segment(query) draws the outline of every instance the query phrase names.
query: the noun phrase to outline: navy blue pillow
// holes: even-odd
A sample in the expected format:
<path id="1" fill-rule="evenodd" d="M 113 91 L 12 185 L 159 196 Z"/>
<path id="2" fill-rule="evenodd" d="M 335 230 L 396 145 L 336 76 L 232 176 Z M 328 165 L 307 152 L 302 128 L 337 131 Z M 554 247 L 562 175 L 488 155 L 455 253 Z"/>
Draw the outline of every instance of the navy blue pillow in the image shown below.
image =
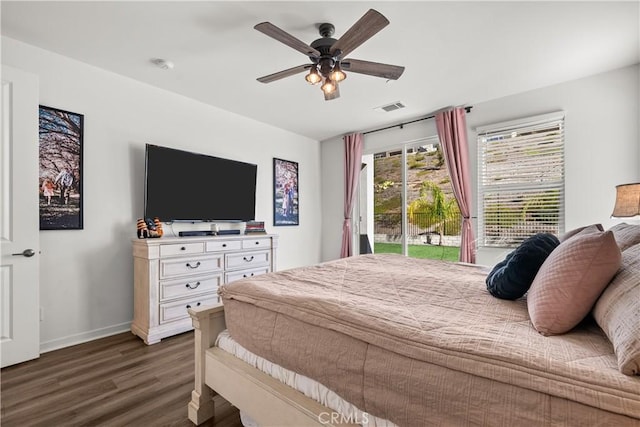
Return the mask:
<path id="1" fill-rule="evenodd" d="M 495 266 L 486 278 L 487 289 L 491 295 L 498 298 L 512 300 L 522 297 L 529 289 L 538 271 L 546 259 L 560 243 L 559 239 L 552 234 L 540 233 L 525 239 L 520 246 L 506 256 L 504 260 Z"/>

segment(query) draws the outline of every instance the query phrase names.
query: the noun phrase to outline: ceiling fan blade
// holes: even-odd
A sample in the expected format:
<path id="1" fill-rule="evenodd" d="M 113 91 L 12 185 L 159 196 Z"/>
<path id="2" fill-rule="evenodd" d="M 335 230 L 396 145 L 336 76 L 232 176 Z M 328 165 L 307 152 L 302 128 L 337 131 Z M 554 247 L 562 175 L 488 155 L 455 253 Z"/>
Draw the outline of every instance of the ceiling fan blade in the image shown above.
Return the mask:
<path id="1" fill-rule="evenodd" d="M 335 82 L 336 87 L 334 91 L 328 94 L 326 93 L 324 93 L 324 97 L 325 101 L 327 101 L 339 98 L 340 96 L 339 85 L 336 83 Z"/>
<path id="2" fill-rule="evenodd" d="M 385 17 L 374 9 L 370 9 L 345 33 L 334 44 L 331 48 L 331 54 L 334 56 L 337 50 L 341 51 L 340 57 L 343 58 L 390 23 Z"/>
<path id="3" fill-rule="evenodd" d="M 295 67 L 275 73 L 261 77 L 257 78 L 258 81 L 264 83 L 268 83 L 287 77 L 304 72 L 304 71 L 309 69 L 313 65 L 309 64 L 300 65 Z"/>
<path id="4" fill-rule="evenodd" d="M 405 68 L 406 67 L 361 60 L 353 59 L 344 59 L 340 64 L 343 70 L 363 74 L 394 80 L 397 80 L 402 74 Z"/>
<path id="5" fill-rule="evenodd" d="M 310 57 L 318 57 L 321 55 L 319 51 L 308 45 L 290 34 L 268 22 L 264 22 L 254 26 L 255 29 L 276 40 Z"/>

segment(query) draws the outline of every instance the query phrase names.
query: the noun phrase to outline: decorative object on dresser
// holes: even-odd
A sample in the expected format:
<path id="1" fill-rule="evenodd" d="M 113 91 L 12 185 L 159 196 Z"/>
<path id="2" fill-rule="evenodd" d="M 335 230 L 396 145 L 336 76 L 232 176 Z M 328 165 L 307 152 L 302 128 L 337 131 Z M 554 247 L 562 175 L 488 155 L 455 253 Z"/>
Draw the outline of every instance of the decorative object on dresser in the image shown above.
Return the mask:
<path id="1" fill-rule="evenodd" d="M 262 234 L 266 234 L 266 230 L 265 228 L 264 221 L 247 221 L 245 225 L 245 234 L 248 235 Z"/>
<path id="2" fill-rule="evenodd" d="M 157 343 L 163 338 L 194 329 L 187 310 L 191 308 L 215 304 L 219 302 L 217 291 L 220 285 L 244 278 L 255 276 L 276 270 L 276 252 L 278 239 L 277 235 L 248 236 L 235 235 L 220 237 L 194 237 L 151 239 L 133 239 L 134 273 L 134 318 L 130 330 L 149 344 Z"/>
<path id="3" fill-rule="evenodd" d="M 149 218 L 145 219 L 139 218 L 137 221 L 137 236 L 139 239 L 144 238 L 158 238 L 162 237 L 163 233 L 162 225 L 158 217 L 155 217 L 153 220 Z"/>

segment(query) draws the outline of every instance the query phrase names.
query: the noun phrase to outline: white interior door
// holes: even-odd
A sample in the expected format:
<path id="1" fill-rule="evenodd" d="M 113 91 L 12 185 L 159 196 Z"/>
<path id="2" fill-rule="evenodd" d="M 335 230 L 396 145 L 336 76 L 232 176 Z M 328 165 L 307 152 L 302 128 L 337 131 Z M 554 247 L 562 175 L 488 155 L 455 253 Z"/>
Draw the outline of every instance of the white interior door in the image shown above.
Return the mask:
<path id="1" fill-rule="evenodd" d="M 1 366 L 3 367 L 39 357 L 39 256 L 38 153 L 38 76 L 2 65 L 2 97 L 0 115 L 1 126 L 0 147 L 0 251 L 1 255 L 0 274 L 0 330 Z"/>

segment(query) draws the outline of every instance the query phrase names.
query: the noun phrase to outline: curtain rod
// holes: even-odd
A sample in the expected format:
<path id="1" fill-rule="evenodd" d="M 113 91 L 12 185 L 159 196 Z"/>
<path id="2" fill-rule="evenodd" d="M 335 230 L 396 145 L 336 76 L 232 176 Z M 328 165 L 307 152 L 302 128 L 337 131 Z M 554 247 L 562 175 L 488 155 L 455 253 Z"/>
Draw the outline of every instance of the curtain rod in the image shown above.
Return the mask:
<path id="1" fill-rule="evenodd" d="M 418 119 L 389 126 L 369 131 L 363 132 L 362 134 L 364 135 L 381 131 L 397 127 L 403 128 L 404 125 L 410 124 L 421 121 L 429 119 L 435 118 L 435 115 L 432 115 Z M 467 114 L 468 113 L 469 113 L 473 107 L 471 106 L 467 106 L 465 107 L 464 108 Z"/>

